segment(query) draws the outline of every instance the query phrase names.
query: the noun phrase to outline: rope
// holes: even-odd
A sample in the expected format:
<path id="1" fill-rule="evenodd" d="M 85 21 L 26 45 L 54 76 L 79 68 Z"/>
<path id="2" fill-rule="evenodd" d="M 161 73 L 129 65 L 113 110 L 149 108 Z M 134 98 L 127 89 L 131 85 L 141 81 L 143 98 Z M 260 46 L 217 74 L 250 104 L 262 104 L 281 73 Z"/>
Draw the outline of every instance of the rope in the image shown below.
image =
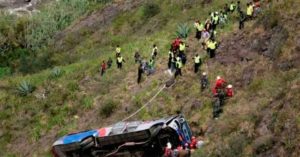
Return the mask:
<path id="1" fill-rule="evenodd" d="M 165 83 L 152 98 L 145 104 L 135 112 L 129 116 L 123 119 L 122 122 L 123 122 L 129 119 L 137 114 L 143 109 L 147 106 L 161 93 L 166 87 Z"/>

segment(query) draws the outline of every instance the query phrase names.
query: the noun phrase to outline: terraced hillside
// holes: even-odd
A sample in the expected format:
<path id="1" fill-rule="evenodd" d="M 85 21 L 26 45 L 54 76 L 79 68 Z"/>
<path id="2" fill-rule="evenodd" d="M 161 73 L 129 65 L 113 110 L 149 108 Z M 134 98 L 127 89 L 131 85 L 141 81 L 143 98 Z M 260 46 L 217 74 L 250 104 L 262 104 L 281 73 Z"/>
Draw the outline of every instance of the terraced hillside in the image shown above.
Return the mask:
<path id="1" fill-rule="evenodd" d="M 67 133 L 101 127 L 120 121 L 147 102 L 153 95 L 170 77 L 167 71 L 168 50 L 170 43 L 175 37 L 178 24 L 187 23 L 191 28 L 195 19 L 205 20 L 211 11 L 221 10 L 227 1 L 155 0 L 150 2 L 141 0 L 116 0 L 109 2 L 91 1 L 85 7 L 80 3 L 74 3 L 73 7 L 81 6 L 82 10 L 68 9 L 68 13 L 56 11 L 54 17 L 42 13 L 54 14 L 52 6 L 59 10 L 67 10 L 54 3 L 64 2 L 48 2 L 52 4 L 40 8 L 41 13 L 30 17 L 23 17 L 8 24 L 15 27 L 1 27 L 11 38 L 1 38 L 0 44 L 7 43 L 12 46 L 10 52 L 24 52 L 26 57 L 18 56 L 5 66 L 11 72 L 0 72 L 0 156 L 49 156 L 52 143 L 59 137 Z M 177 79 L 175 85 L 162 91 L 149 107 L 131 119 L 141 119 L 145 120 L 167 116 L 182 111 L 189 120 L 195 135 L 207 142 L 203 148 L 196 151 L 192 156 L 299 156 L 299 130 L 300 124 L 299 107 L 300 89 L 299 62 L 300 56 L 299 19 L 299 3 L 291 0 L 279 0 L 269 3 L 264 3 L 262 15 L 247 23 L 244 30 L 238 30 L 238 14 L 231 15 L 229 23 L 223 28 L 218 30 L 217 40 L 221 42 L 215 59 L 205 59 L 205 63 L 200 69 L 207 72 L 212 85 L 216 76 L 221 75 L 234 86 L 235 96 L 227 101 L 222 116 L 217 120 L 213 120 L 211 115 L 213 98 L 210 90 L 200 91 L 200 74 L 193 74 L 192 58 L 197 52 L 205 58 L 206 53 L 195 39 L 193 30 L 186 40 L 189 47 L 187 48 L 188 62 L 183 71 L 183 76 Z M 138 50 L 145 59 L 150 58 L 153 43 L 158 45 L 159 51 L 155 75 L 143 76 L 142 85 L 136 83 L 138 65 L 134 63 L 133 53 Z M 121 46 L 126 62 L 122 70 L 118 70 L 115 65 L 101 78 L 99 71 L 101 62 L 115 56 L 114 51 L 117 44 Z M 20 21 L 34 25 L 36 29 L 29 34 L 19 27 Z M 31 92 L 22 95 L 18 88 L 23 81 L 34 88 Z M 48 25 L 42 25 L 47 17 L 51 19 Z M 56 18 L 64 22 L 68 18 L 66 23 L 54 23 Z M 11 20 L 1 19 L 2 26 Z M 40 32 L 46 33 L 44 38 L 38 38 Z M 25 65 L 33 71 L 27 71 L 23 69 Z M 16 30 L 25 33 L 24 38 Z M 15 18 L 10 16 L 5 19 Z"/>

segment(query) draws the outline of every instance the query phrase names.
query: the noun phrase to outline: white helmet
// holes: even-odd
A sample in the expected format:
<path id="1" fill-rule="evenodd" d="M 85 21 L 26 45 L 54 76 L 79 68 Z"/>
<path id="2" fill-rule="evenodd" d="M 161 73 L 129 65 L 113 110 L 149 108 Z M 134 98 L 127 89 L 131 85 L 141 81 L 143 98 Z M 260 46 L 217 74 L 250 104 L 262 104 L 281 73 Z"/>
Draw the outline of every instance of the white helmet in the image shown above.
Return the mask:
<path id="1" fill-rule="evenodd" d="M 170 149 L 172 148 L 172 146 L 170 142 L 167 143 L 167 148 Z"/>
<path id="2" fill-rule="evenodd" d="M 227 87 L 228 88 L 232 88 L 233 87 L 230 83 Z"/>
<path id="3" fill-rule="evenodd" d="M 221 76 L 217 76 L 217 80 L 221 79 Z"/>
<path id="4" fill-rule="evenodd" d="M 202 75 L 206 76 L 208 74 L 205 72 L 203 72 Z"/>

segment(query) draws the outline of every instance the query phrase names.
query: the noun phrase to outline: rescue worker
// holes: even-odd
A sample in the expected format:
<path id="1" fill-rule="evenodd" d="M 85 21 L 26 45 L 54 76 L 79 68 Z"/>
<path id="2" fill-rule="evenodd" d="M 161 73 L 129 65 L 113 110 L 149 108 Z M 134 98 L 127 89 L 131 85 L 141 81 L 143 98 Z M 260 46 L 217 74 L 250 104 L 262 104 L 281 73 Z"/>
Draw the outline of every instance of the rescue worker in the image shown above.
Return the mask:
<path id="1" fill-rule="evenodd" d="M 254 4 L 253 3 L 254 11 L 253 16 L 256 17 L 261 11 L 261 9 L 260 0 L 253 0 Z"/>
<path id="2" fill-rule="evenodd" d="M 118 69 L 122 69 L 122 63 L 124 62 L 125 64 L 125 61 L 121 55 L 118 55 L 117 60 L 117 67 Z"/>
<path id="3" fill-rule="evenodd" d="M 204 28 L 204 25 L 198 21 L 195 21 L 194 26 L 196 29 L 196 33 L 195 38 L 198 40 L 202 39 L 201 38 L 201 34 Z"/>
<path id="4" fill-rule="evenodd" d="M 220 11 L 219 23 L 220 23 L 222 28 L 223 28 L 227 21 L 227 14 L 226 14 L 222 11 Z"/>
<path id="5" fill-rule="evenodd" d="M 140 84 L 142 77 L 143 72 L 144 72 L 143 66 L 141 63 L 138 68 L 138 74 L 137 83 Z"/>
<path id="6" fill-rule="evenodd" d="M 121 49 L 119 45 L 117 45 L 116 50 L 116 57 L 118 57 L 121 53 Z"/>
<path id="7" fill-rule="evenodd" d="M 230 10 L 228 4 L 226 3 L 224 7 L 224 11 L 227 15 L 229 11 L 230 13 Z"/>
<path id="8" fill-rule="evenodd" d="M 113 62 L 111 57 L 110 56 L 107 62 L 107 66 L 108 70 L 110 67 L 111 69 L 112 63 Z"/>
<path id="9" fill-rule="evenodd" d="M 220 104 L 220 106 L 223 106 L 225 97 L 226 96 L 225 89 L 226 85 L 226 81 L 222 78 L 219 76 L 217 76 L 217 77 L 214 89 L 213 88 L 213 92 L 214 96 L 218 98 L 220 100 L 218 100 Z"/>
<path id="10" fill-rule="evenodd" d="M 156 44 L 153 45 L 152 54 L 151 55 L 153 59 L 155 59 L 158 53 L 158 46 L 157 48 Z"/>
<path id="11" fill-rule="evenodd" d="M 253 16 L 253 13 L 254 9 L 252 4 L 251 3 L 247 3 L 247 14 L 246 12 L 247 16 L 247 20 L 251 20 Z"/>
<path id="12" fill-rule="evenodd" d="M 197 53 L 196 56 L 194 58 L 194 73 L 197 73 L 199 70 L 200 65 L 201 67 L 202 62 L 200 57 Z"/>
<path id="13" fill-rule="evenodd" d="M 176 66 L 175 79 L 178 75 L 182 76 L 182 74 L 181 70 L 183 66 L 182 61 L 180 57 L 177 57 L 176 60 Z"/>
<path id="14" fill-rule="evenodd" d="M 239 16 L 239 28 L 240 30 L 244 28 L 244 22 L 245 22 L 247 18 L 244 12 L 242 11 L 240 11 Z"/>
<path id="15" fill-rule="evenodd" d="M 240 1 L 237 1 L 237 4 L 236 9 L 239 14 L 242 10 L 241 11 Z"/>
<path id="16" fill-rule="evenodd" d="M 215 56 L 215 52 L 217 47 L 217 43 L 213 38 L 209 40 L 208 39 L 207 46 L 207 52 L 210 58 L 214 58 Z"/>
<path id="17" fill-rule="evenodd" d="M 179 54 L 182 53 L 186 52 L 185 51 L 186 46 L 184 42 L 182 40 L 179 45 Z"/>
<path id="18" fill-rule="evenodd" d="M 181 59 L 183 65 L 185 65 L 187 60 L 186 56 L 184 52 L 185 52 L 185 48 L 187 47 L 185 43 L 182 41 L 179 46 L 179 56 Z"/>
<path id="19" fill-rule="evenodd" d="M 220 89 L 224 89 L 225 87 L 226 82 L 225 79 L 224 80 L 221 76 L 217 76 L 214 89 Z M 216 95 L 216 90 L 215 91 L 214 95 L 215 93 Z"/>
<path id="20" fill-rule="evenodd" d="M 226 94 L 225 92 L 226 82 L 224 79 L 219 76 L 217 76 L 216 83 L 215 82 L 215 87 L 213 89 L 213 93 L 216 98 L 213 103 L 213 118 L 217 119 L 219 116 L 219 115 L 222 111 L 222 107 L 224 104 L 224 102 Z"/>
<path id="21" fill-rule="evenodd" d="M 226 88 L 226 96 L 229 97 L 233 97 L 234 93 L 233 95 L 233 88 L 231 84 L 229 84 Z"/>
<path id="22" fill-rule="evenodd" d="M 103 76 L 106 70 L 106 64 L 104 60 L 103 61 L 101 65 L 101 76 Z"/>
<path id="23" fill-rule="evenodd" d="M 236 6 L 233 1 L 232 1 L 229 7 L 230 12 L 233 13 L 236 7 Z"/>
<path id="24" fill-rule="evenodd" d="M 189 147 L 191 148 L 189 149 L 197 149 L 197 142 L 198 142 L 195 136 L 192 136 L 191 142 Z"/>
<path id="25" fill-rule="evenodd" d="M 181 42 L 181 40 L 178 36 L 173 42 L 172 45 L 173 51 L 178 51 L 179 50 L 179 46 Z"/>
<path id="26" fill-rule="evenodd" d="M 139 57 L 141 57 L 138 51 L 136 51 L 134 56 L 135 60 L 135 63 L 140 63 L 141 62 L 141 58 Z"/>
<path id="27" fill-rule="evenodd" d="M 148 63 L 149 69 L 149 74 L 148 72 L 149 75 L 155 72 L 155 63 L 154 59 L 151 58 L 149 61 L 149 65 Z"/>
<path id="28" fill-rule="evenodd" d="M 215 30 L 217 25 L 219 24 L 219 14 L 220 13 L 216 12 L 213 14 L 212 21 L 212 29 Z"/>
<path id="29" fill-rule="evenodd" d="M 172 49 L 171 47 L 168 53 L 169 53 L 168 67 L 168 69 L 171 69 L 172 64 L 172 60 L 174 57 L 174 53 Z"/>
<path id="30" fill-rule="evenodd" d="M 163 157 L 172 157 L 172 152 L 173 154 L 172 150 L 172 146 L 170 142 L 168 142 L 166 147 L 165 148 Z"/>
<path id="31" fill-rule="evenodd" d="M 200 83 L 201 81 L 201 91 L 203 91 L 208 87 L 209 83 L 208 79 L 207 74 L 206 72 L 203 72 L 201 78 Z"/>

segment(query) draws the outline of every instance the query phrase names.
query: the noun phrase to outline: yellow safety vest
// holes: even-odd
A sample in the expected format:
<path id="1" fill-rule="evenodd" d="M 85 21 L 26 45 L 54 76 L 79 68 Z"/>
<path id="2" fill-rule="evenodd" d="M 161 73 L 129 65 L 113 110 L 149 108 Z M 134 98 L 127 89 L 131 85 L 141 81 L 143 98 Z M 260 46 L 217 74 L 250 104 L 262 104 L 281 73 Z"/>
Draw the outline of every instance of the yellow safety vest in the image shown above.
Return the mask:
<path id="1" fill-rule="evenodd" d="M 179 50 L 182 51 L 184 51 L 186 46 L 184 45 L 186 44 L 180 44 L 179 46 Z"/>
<path id="2" fill-rule="evenodd" d="M 120 53 L 121 52 L 121 48 L 117 47 L 116 50 L 117 53 Z"/>
<path id="3" fill-rule="evenodd" d="M 252 16 L 253 12 L 253 6 L 251 4 L 247 9 L 247 14 L 248 16 Z"/>
<path id="4" fill-rule="evenodd" d="M 181 61 L 177 61 L 176 63 L 176 67 L 180 69 L 182 68 L 182 62 Z"/>
<path id="5" fill-rule="evenodd" d="M 118 57 L 117 59 L 118 63 L 122 63 L 123 61 L 123 57 Z"/>
<path id="6" fill-rule="evenodd" d="M 216 49 L 217 42 L 216 41 L 214 42 L 210 41 L 208 44 L 208 48 L 212 49 L 212 50 Z"/>
<path id="7" fill-rule="evenodd" d="M 172 59 L 174 57 L 174 53 L 171 51 L 169 51 L 169 53 L 171 56 Z"/>
<path id="8" fill-rule="evenodd" d="M 217 24 L 218 20 L 219 20 L 219 16 L 217 15 L 216 14 L 213 18 L 213 23 L 216 24 Z"/>
<path id="9" fill-rule="evenodd" d="M 230 4 L 230 9 L 232 12 L 235 8 L 235 5 L 234 4 Z"/>
<path id="10" fill-rule="evenodd" d="M 196 23 L 194 24 L 195 28 L 199 31 L 202 31 L 204 29 L 204 25 L 202 24 Z"/>
<path id="11" fill-rule="evenodd" d="M 201 59 L 199 55 L 197 58 L 197 56 L 194 58 L 195 62 L 196 63 L 200 63 L 200 59 Z"/>

